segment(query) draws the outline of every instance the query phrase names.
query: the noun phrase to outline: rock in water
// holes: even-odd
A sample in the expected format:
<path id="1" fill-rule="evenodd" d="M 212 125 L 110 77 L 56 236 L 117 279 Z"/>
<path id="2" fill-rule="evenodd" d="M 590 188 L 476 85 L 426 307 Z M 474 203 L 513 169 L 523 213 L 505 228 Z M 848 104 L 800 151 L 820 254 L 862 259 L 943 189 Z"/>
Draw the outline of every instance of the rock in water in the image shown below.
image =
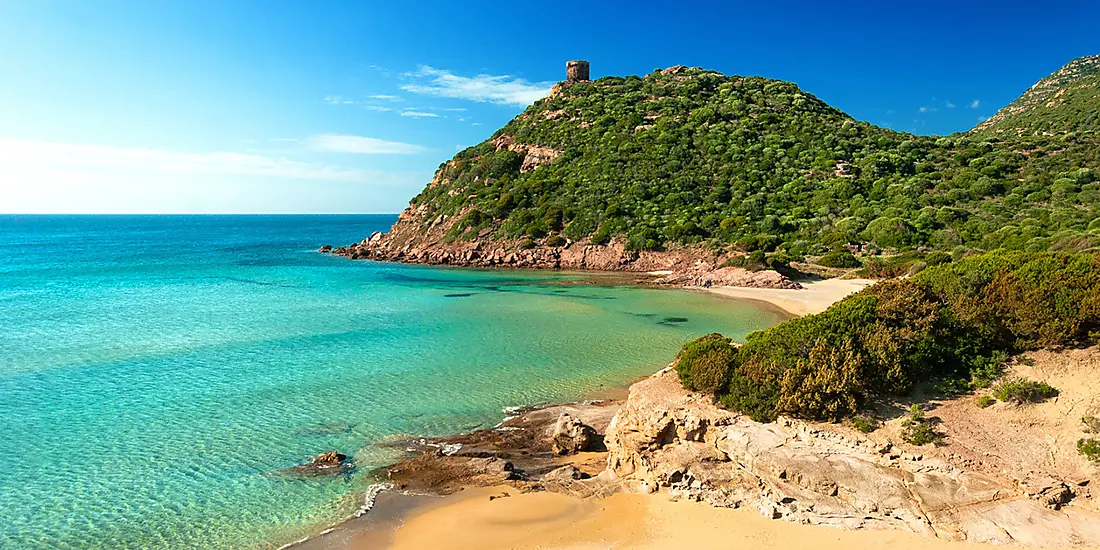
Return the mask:
<path id="1" fill-rule="evenodd" d="M 328 476 L 347 473 L 355 469 L 349 456 L 335 451 L 328 451 L 317 455 L 308 462 L 274 472 L 273 475 L 284 477 L 295 477 L 302 478 Z"/>
<path id="2" fill-rule="evenodd" d="M 333 451 L 327 451 L 316 456 L 311 460 L 311 464 L 320 467 L 326 467 L 338 466 L 347 460 L 349 456 Z"/>
<path id="3" fill-rule="evenodd" d="M 587 451 L 596 434 L 593 428 L 584 424 L 579 420 L 566 413 L 562 413 L 555 424 L 552 434 L 552 451 L 558 455 L 573 454 L 579 452 Z"/>

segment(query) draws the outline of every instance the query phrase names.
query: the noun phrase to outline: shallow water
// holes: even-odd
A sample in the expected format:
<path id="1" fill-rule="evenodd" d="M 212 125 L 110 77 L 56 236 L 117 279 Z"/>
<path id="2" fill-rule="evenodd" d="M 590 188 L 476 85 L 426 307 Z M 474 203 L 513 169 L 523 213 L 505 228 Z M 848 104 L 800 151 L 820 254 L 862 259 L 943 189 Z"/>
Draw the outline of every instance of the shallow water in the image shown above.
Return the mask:
<path id="1" fill-rule="evenodd" d="M 0 216 L 0 472 L 0 548 L 270 548 L 312 534 L 354 511 L 369 480 L 363 472 L 392 458 L 378 442 L 398 434 L 442 434 L 496 424 L 506 406 L 573 399 L 655 370 L 670 360 L 683 340 L 718 330 L 736 338 L 777 322 L 778 313 L 750 304 L 685 292 L 564 284 L 577 276 L 517 271 L 458 270 L 351 261 L 314 252 L 320 244 L 345 244 L 389 227 L 395 216 L 174 216 L 146 217 Z M 359 471 L 347 479 L 289 480 L 265 476 L 326 449 L 355 454 Z"/>

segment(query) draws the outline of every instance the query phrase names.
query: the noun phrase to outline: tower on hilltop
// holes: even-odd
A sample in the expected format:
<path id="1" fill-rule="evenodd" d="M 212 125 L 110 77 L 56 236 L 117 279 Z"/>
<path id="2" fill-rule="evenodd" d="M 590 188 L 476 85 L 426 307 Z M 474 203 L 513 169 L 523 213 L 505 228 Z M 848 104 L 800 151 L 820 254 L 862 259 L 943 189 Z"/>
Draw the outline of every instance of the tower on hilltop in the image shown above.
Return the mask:
<path id="1" fill-rule="evenodd" d="M 590 72 L 590 65 L 588 61 L 578 60 L 567 61 L 566 67 L 567 69 L 567 82 L 571 83 L 589 80 Z"/>

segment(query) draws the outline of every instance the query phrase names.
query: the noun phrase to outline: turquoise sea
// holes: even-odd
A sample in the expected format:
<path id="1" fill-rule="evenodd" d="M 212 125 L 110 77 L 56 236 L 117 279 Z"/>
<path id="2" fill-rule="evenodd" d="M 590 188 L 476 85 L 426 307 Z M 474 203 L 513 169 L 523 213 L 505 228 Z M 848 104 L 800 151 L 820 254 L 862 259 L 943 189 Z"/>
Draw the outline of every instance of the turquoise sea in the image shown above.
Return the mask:
<path id="1" fill-rule="evenodd" d="M 622 384 L 667 364 L 683 341 L 716 330 L 737 337 L 778 322 L 778 313 L 746 303 L 679 291 L 565 284 L 577 275 L 526 272 L 444 269 L 347 260 L 314 252 L 320 244 L 347 244 L 390 226 L 396 216 L 0 216 L 0 549 L 150 548 L 163 549 L 273 548 L 314 533 L 356 511 L 371 480 L 366 472 L 393 459 L 383 442 L 398 435 L 442 434 L 495 425 L 507 406 L 576 399 L 604 387 Z M 327 449 L 355 455 L 360 469 L 348 478 L 303 481 L 265 476 Z"/>

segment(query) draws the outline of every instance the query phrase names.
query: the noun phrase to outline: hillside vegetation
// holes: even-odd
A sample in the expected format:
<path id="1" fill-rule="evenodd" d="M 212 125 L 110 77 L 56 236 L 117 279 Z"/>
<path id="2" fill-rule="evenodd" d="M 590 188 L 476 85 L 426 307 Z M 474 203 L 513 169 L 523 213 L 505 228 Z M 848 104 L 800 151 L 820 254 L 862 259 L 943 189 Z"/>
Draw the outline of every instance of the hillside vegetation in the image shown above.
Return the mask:
<path id="1" fill-rule="evenodd" d="M 944 137 L 915 136 L 857 121 L 790 83 L 756 77 L 726 76 L 711 71 L 678 67 L 639 77 L 612 77 L 560 86 L 480 144 L 463 151 L 441 167 L 433 183 L 412 200 L 413 224 L 449 219 L 448 239 L 523 242 L 525 246 L 560 246 L 568 240 L 601 243 L 621 237 L 634 250 L 656 250 L 673 245 L 703 244 L 714 248 L 781 251 L 796 259 L 855 244 L 874 254 L 881 249 L 934 249 L 959 253 L 974 249 L 1087 250 L 1100 245 L 1100 157 L 1097 139 L 1097 57 L 1076 60 L 1043 81 L 984 125 L 970 132 Z"/>
<path id="2" fill-rule="evenodd" d="M 982 388 L 1001 375 L 1004 362 L 1010 354 L 1028 350 L 1084 344 L 1100 340 L 1100 254 L 998 251 L 927 269 L 911 279 L 882 281 L 837 303 L 820 314 L 793 319 L 766 330 L 751 333 L 742 347 L 734 349 L 722 335 L 710 334 L 684 345 L 674 366 L 686 388 L 715 394 L 724 406 L 744 412 L 761 421 L 771 421 L 780 413 L 802 418 L 835 420 L 855 413 L 875 397 L 907 394 L 920 383 L 935 382 L 940 390 L 949 393 Z"/>

